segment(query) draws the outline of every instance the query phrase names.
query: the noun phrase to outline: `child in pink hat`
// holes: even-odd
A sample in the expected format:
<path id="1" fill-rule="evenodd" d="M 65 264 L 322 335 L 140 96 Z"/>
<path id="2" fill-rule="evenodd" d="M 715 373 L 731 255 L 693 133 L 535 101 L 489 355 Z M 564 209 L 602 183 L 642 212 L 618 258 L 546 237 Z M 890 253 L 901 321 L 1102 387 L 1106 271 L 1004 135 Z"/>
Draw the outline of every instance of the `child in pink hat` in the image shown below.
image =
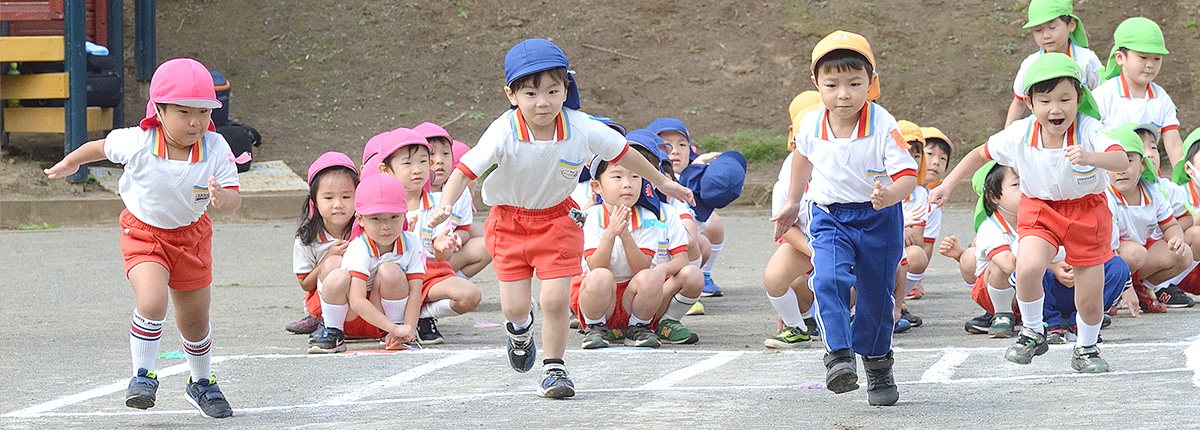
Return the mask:
<path id="1" fill-rule="evenodd" d="M 474 225 L 474 196 L 470 185 L 453 205 L 454 216 L 451 220 L 455 227 L 455 234 L 459 236 L 462 243 L 462 247 L 450 256 L 449 263 L 453 270 L 458 276 L 469 279 L 479 273 L 491 263 L 491 257 L 488 253 L 484 241 L 484 233 L 482 227 Z M 471 148 L 464 143 L 454 140 L 446 130 L 436 124 L 425 122 L 412 129 L 426 138 L 431 148 L 430 167 L 433 172 L 428 181 L 428 190 L 433 202 L 440 202 L 443 188 L 450 174 L 457 166 L 460 159 Z"/>
<path id="2" fill-rule="evenodd" d="M 191 373 L 185 391 L 187 400 L 205 416 L 219 418 L 232 416 L 232 410 L 211 373 L 211 330 L 209 322 L 210 284 L 212 280 L 211 222 L 205 211 L 209 205 L 224 212 L 234 212 L 241 204 L 236 166 L 227 141 L 214 130 L 210 111 L 220 107 L 208 69 L 194 59 L 176 58 L 161 64 L 151 80 L 146 116 L 138 126 L 112 130 L 104 140 L 89 141 L 44 172 L 51 180 L 74 174 L 80 165 L 106 159 L 125 166 L 118 190 L 126 207 L 120 216 L 121 246 L 125 272 L 137 299 L 130 329 L 130 342 L 133 376 L 126 393 L 126 406 L 143 409 L 154 407 L 158 385 L 155 367 L 170 295 L 176 308 L 176 320 Z"/>
<path id="3" fill-rule="evenodd" d="M 363 230 L 363 234 L 351 239 L 342 258 L 341 267 L 330 272 L 318 287 L 321 313 L 325 328 L 309 349 L 309 353 L 331 353 L 345 351 L 345 330 L 357 321 L 365 322 L 386 333 L 386 349 L 404 349 L 404 343 L 416 340 L 416 319 L 420 312 L 421 300 L 410 300 L 410 292 L 417 293 L 421 292 L 425 266 L 425 255 L 419 235 L 404 230 L 407 209 L 404 187 L 399 180 L 389 175 L 377 174 L 364 177 L 356 188 L 354 205 L 356 222 Z"/>

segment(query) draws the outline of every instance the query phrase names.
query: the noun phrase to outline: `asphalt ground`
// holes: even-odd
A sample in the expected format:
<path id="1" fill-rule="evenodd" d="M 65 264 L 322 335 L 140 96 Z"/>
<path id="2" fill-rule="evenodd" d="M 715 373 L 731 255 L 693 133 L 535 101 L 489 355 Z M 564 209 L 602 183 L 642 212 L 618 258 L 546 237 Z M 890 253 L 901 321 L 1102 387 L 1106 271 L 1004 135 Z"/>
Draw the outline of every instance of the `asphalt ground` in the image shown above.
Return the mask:
<path id="1" fill-rule="evenodd" d="M 682 321 L 702 336 L 696 345 L 669 345 L 656 350 L 616 348 L 580 351 L 581 335 L 571 334 L 565 360 L 579 393 L 565 402 L 535 397 L 539 375 L 514 373 L 506 363 L 501 329 L 486 327 L 501 320 L 496 283 L 490 270 L 475 278 L 485 296 L 477 312 L 438 321 L 448 344 L 395 353 L 380 353 L 376 342 L 350 342 L 350 354 L 308 356 L 306 338 L 285 332 L 283 326 L 303 314 L 302 295 L 290 270 L 294 222 L 219 223 L 215 226 L 213 306 L 214 372 L 235 409 L 235 417 L 218 421 L 201 417 L 181 394 L 189 372 L 183 358 L 159 359 L 160 387 L 157 406 L 145 412 L 124 407 L 123 395 L 130 373 L 128 330 L 134 298 L 121 269 L 116 220 L 106 227 L 0 232 L 0 426 L 7 428 L 72 428 L 189 427 L 292 428 L 354 425 L 362 428 L 429 427 L 619 428 L 681 426 L 700 428 L 752 427 L 877 428 L 1052 427 L 1087 425 L 1099 428 L 1200 427 L 1200 307 L 1132 318 L 1123 311 L 1103 333 L 1102 352 L 1114 371 L 1098 375 L 1080 375 L 1069 368 L 1070 345 L 1058 345 L 1026 367 L 1004 361 L 1002 351 L 1011 341 L 966 334 L 962 323 L 980 313 L 950 260 L 936 255 L 926 276 L 924 298 L 909 304 L 925 325 L 895 336 L 895 372 L 902 396 L 896 407 L 867 406 L 865 388 L 838 396 L 824 389 L 820 342 L 783 352 L 764 349 L 762 341 L 775 333 L 776 317 L 761 287 L 761 272 L 773 248 L 766 211 L 726 212 L 727 242 L 713 278 L 725 288 L 725 297 L 703 299 L 707 314 Z M 965 205 L 946 210 L 943 233 L 970 240 L 970 209 Z M 169 316 L 160 352 L 169 357 L 182 349 Z"/>

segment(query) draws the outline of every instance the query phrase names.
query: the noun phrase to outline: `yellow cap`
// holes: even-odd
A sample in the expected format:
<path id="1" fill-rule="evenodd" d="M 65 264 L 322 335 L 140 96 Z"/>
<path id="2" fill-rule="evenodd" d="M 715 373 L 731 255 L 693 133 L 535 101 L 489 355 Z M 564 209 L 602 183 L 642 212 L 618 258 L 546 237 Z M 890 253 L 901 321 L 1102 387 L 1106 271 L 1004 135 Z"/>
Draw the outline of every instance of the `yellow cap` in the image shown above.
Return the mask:
<path id="1" fill-rule="evenodd" d="M 819 59 L 833 50 L 847 49 L 857 52 L 865 56 L 872 68 L 878 70 L 870 47 L 865 37 L 858 34 L 840 30 L 832 32 L 816 44 L 813 51 L 810 70 L 815 76 L 816 72 L 815 68 Z M 874 100 L 879 97 L 880 93 L 878 76 L 874 73 L 867 95 L 868 100 Z"/>
<path id="2" fill-rule="evenodd" d="M 824 107 L 818 92 L 810 90 L 799 94 L 794 98 L 789 106 L 789 112 L 791 119 L 791 126 L 789 127 L 788 144 L 788 149 L 790 153 L 795 150 L 795 131 L 799 128 L 799 123 L 805 115 Z"/>
<path id="3" fill-rule="evenodd" d="M 899 120 L 897 123 L 898 129 L 907 142 L 918 141 L 924 144 L 925 142 L 925 138 L 920 127 L 916 124 L 906 120 Z"/>
<path id="4" fill-rule="evenodd" d="M 935 127 L 920 127 L 923 136 L 927 139 L 932 138 L 937 138 L 942 140 L 946 142 L 951 147 L 951 151 L 955 150 L 954 149 L 954 145 L 952 141 L 945 136 L 945 134 Z"/>

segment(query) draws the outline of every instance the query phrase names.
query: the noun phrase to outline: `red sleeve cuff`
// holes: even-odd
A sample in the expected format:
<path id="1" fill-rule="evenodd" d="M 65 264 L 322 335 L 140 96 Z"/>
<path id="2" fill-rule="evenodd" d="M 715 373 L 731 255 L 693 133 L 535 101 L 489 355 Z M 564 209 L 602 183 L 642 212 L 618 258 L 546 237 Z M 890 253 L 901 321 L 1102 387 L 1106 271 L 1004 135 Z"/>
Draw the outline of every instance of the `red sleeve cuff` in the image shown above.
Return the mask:
<path id="1" fill-rule="evenodd" d="M 989 259 L 993 258 L 998 254 L 1005 251 L 1010 251 L 1010 249 L 1009 245 L 1004 245 L 999 247 L 995 248 L 988 252 L 988 257 Z"/>
<path id="2" fill-rule="evenodd" d="M 305 279 L 308 275 L 307 273 L 301 274 L 302 273 L 298 273 L 297 275 L 296 273 L 297 279 L 301 280 Z"/>
<path id="3" fill-rule="evenodd" d="M 457 231 L 465 231 L 470 229 L 472 227 L 469 225 L 458 225 L 460 226 L 456 226 L 455 229 Z"/>
<path id="4" fill-rule="evenodd" d="M 983 144 L 983 148 L 984 156 L 989 160 L 994 160 L 994 158 L 990 153 L 989 146 L 989 142 L 984 141 L 986 142 Z"/>
<path id="5" fill-rule="evenodd" d="M 1104 150 L 1104 152 L 1124 152 L 1125 150 L 1121 145 L 1117 144 L 1113 144 Z"/>
<path id="6" fill-rule="evenodd" d="M 934 243 L 936 242 L 936 238 L 925 237 L 923 240 L 926 243 Z"/>
<path id="7" fill-rule="evenodd" d="M 472 171 L 463 163 L 459 163 L 456 169 L 462 172 L 471 180 L 476 180 L 478 175 Z"/>
<path id="8" fill-rule="evenodd" d="M 694 218 L 692 214 L 688 213 L 682 213 L 684 214 L 680 214 L 680 218 L 683 219 L 690 220 L 694 220 Z"/>
<path id="9" fill-rule="evenodd" d="M 424 273 L 413 273 L 411 274 L 407 274 L 406 276 L 407 280 L 421 279 L 424 277 Z"/>
<path id="10" fill-rule="evenodd" d="M 623 149 L 616 157 L 611 160 L 607 160 L 608 162 L 613 163 L 619 163 L 619 162 L 625 155 L 628 151 L 630 147 L 627 143 L 624 147 Z"/>
<path id="11" fill-rule="evenodd" d="M 225 189 L 229 189 L 240 194 L 240 187 L 236 186 L 230 186 L 228 187 L 224 187 Z"/>
<path id="12" fill-rule="evenodd" d="M 349 271 L 350 276 L 360 279 L 364 280 L 368 280 L 369 279 L 369 275 L 367 274 L 355 271 Z"/>
<path id="13" fill-rule="evenodd" d="M 1178 130 L 1179 126 L 1177 125 L 1171 125 L 1163 127 L 1160 131 L 1160 133 L 1163 132 L 1174 130 Z"/>
<path id="14" fill-rule="evenodd" d="M 674 256 L 680 253 L 685 252 L 688 250 L 688 246 L 685 244 L 678 247 L 674 248 L 669 251 L 670 255 Z"/>
<path id="15" fill-rule="evenodd" d="M 584 258 L 587 258 L 591 256 L 596 252 L 596 248 L 591 248 L 593 249 L 588 249 L 584 250 L 583 254 Z"/>
<path id="16" fill-rule="evenodd" d="M 653 257 L 656 253 L 655 250 L 648 249 L 644 248 L 640 248 L 640 249 L 645 255 Z"/>
<path id="17" fill-rule="evenodd" d="M 905 169 L 891 175 L 891 179 L 896 182 L 900 178 L 906 176 L 911 176 L 916 177 L 916 169 Z"/>
<path id="18" fill-rule="evenodd" d="M 1161 220 L 1157 223 L 1161 226 L 1163 224 L 1176 219 L 1174 216 L 1169 214 L 1167 217 L 1162 220 Z"/>

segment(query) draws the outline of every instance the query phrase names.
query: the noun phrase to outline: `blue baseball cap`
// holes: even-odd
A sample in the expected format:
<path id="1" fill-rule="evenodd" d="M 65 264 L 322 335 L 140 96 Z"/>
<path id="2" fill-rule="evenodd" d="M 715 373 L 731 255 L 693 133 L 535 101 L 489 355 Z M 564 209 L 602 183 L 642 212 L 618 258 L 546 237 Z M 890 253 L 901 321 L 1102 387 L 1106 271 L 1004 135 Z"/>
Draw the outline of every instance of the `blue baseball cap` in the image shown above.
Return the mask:
<path id="1" fill-rule="evenodd" d="M 690 144 L 692 141 L 690 135 L 683 121 L 676 118 L 663 117 L 665 118 L 659 118 L 651 122 L 646 128 L 655 134 L 660 136 L 662 132 L 672 131 L 682 133 Z M 689 161 L 693 160 L 698 156 L 694 148 L 689 150 Z"/>
<path id="2" fill-rule="evenodd" d="M 696 203 L 693 207 L 698 221 L 707 221 L 715 209 L 724 207 L 736 200 L 742 192 L 746 173 L 746 161 L 743 155 L 736 151 L 727 151 L 720 154 L 710 164 L 693 164 L 684 169 L 679 178 L 680 183 L 693 191 Z"/>
<path id="3" fill-rule="evenodd" d="M 539 72 L 559 67 L 568 68 L 569 64 L 567 58 L 561 49 L 550 40 L 539 38 L 525 40 L 512 47 L 505 56 L 504 65 L 506 80 L 506 85 L 511 85 L 518 78 Z M 581 106 L 579 93 L 573 71 L 569 71 L 568 74 L 566 107 L 578 110 Z"/>

